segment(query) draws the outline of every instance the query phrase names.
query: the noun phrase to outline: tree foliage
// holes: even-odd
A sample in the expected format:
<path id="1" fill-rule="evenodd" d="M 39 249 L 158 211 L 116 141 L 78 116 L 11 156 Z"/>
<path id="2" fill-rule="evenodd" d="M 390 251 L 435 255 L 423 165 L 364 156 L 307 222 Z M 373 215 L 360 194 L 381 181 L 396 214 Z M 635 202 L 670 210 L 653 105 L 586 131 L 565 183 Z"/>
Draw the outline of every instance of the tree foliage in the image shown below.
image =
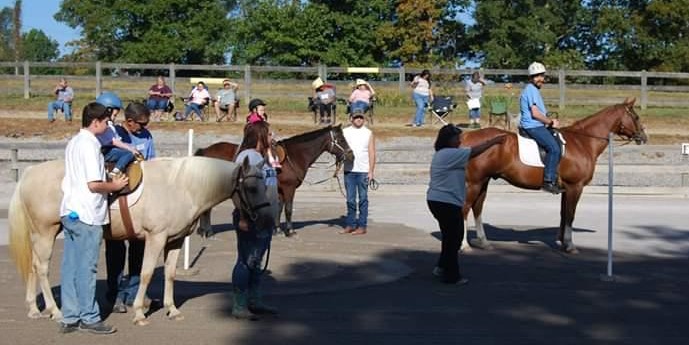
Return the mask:
<path id="1" fill-rule="evenodd" d="M 55 40 L 48 37 L 42 30 L 32 29 L 30 31 L 22 35 L 23 48 L 22 55 L 25 60 L 32 61 L 55 61 L 59 56 L 59 43 Z"/>
<path id="2" fill-rule="evenodd" d="M 128 0 L 64 0 L 54 18 L 73 28 L 80 28 L 84 36 L 77 42 L 79 50 L 84 49 L 87 53 L 76 52 L 75 56 L 86 55 L 104 61 L 118 61 L 134 63 L 165 63 L 172 62 L 190 64 L 222 64 L 228 45 L 228 21 L 226 17 L 228 2 L 220 0 L 199 1 L 193 0 L 152 0 L 148 1 Z"/>

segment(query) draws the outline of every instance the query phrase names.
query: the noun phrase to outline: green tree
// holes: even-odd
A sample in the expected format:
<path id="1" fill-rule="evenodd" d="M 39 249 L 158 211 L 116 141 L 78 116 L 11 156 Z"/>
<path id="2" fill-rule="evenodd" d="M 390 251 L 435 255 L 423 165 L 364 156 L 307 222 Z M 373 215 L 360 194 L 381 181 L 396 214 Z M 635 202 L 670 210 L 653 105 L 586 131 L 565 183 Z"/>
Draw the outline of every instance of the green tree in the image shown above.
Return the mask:
<path id="1" fill-rule="evenodd" d="M 23 40 L 23 48 L 22 55 L 25 60 L 34 61 L 55 61 L 59 56 L 59 44 L 56 40 L 49 38 L 42 30 L 32 29 L 28 32 L 23 34 L 22 42 Z"/>
<path id="2" fill-rule="evenodd" d="M 72 27 L 81 29 L 83 36 L 77 43 L 77 51 L 71 56 L 86 58 L 92 57 L 104 61 L 115 61 L 140 63 L 223 64 L 228 45 L 228 32 L 229 22 L 226 17 L 234 1 L 214 0 L 203 1 L 191 0 L 152 0 L 148 1 L 126 0 L 63 0 L 54 18 Z"/>
<path id="3" fill-rule="evenodd" d="M 231 51 L 233 62 L 239 63 L 302 66 L 312 66 L 321 63 L 329 65 L 376 65 L 385 60 L 386 56 L 377 44 L 374 36 L 382 22 L 391 16 L 389 1 L 382 0 L 360 1 L 314 1 L 310 2 L 265 0 L 239 4 L 232 19 L 232 40 Z"/>
<path id="4" fill-rule="evenodd" d="M 14 55 L 12 51 L 12 19 L 13 9 L 10 7 L 5 7 L 0 10 L 0 61 L 10 61 L 14 59 Z"/>
<path id="5" fill-rule="evenodd" d="M 507 1 L 484 0 L 476 2 L 474 19 L 477 23 L 469 29 L 473 57 L 481 61 L 484 68 L 526 68 L 531 61 L 542 61 L 549 67 L 581 68 L 585 65 L 590 38 L 590 14 L 581 1 L 569 0 L 565 1 L 551 0 L 523 0 Z"/>

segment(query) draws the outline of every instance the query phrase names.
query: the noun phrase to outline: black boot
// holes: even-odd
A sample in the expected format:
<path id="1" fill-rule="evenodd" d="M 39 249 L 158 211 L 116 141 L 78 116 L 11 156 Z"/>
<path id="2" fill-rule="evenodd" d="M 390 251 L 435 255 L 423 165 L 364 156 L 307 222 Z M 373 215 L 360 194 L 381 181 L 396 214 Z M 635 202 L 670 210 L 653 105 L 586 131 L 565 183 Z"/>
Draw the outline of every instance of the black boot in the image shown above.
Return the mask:
<path id="1" fill-rule="evenodd" d="M 547 181 L 545 181 L 542 187 L 542 190 L 554 194 L 559 194 L 565 191 L 559 186 L 553 182 Z"/>
<path id="2" fill-rule="evenodd" d="M 253 289 L 250 289 L 249 294 L 249 299 L 248 308 L 251 313 L 259 315 L 277 315 L 278 311 L 277 309 L 264 303 L 261 295 L 257 288 Z"/>
<path id="3" fill-rule="evenodd" d="M 237 319 L 246 320 L 250 320 L 254 321 L 259 319 L 259 317 L 248 309 L 248 294 L 245 290 L 243 293 L 236 289 L 234 290 L 233 299 L 232 316 Z"/>

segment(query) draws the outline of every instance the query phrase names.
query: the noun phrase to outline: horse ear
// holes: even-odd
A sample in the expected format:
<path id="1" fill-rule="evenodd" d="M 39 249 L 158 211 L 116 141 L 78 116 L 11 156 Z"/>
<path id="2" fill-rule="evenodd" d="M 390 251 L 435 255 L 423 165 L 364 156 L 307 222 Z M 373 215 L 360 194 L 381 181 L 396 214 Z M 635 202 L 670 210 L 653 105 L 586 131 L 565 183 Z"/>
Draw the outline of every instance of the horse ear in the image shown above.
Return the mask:
<path id="1" fill-rule="evenodd" d="M 634 97 L 627 97 L 624 102 L 625 105 L 629 106 L 633 106 L 636 100 L 636 98 Z"/>
<path id="2" fill-rule="evenodd" d="M 242 166 L 241 164 L 242 171 L 248 171 L 250 168 L 249 156 L 245 156 L 244 160 L 242 162 Z"/>

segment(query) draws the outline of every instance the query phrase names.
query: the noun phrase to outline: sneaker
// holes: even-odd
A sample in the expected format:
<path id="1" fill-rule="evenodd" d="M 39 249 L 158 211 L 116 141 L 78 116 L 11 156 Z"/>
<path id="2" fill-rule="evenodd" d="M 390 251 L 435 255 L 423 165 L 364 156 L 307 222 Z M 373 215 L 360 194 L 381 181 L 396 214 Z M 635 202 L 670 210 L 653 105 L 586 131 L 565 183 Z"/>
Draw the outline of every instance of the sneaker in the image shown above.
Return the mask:
<path id="1" fill-rule="evenodd" d="M 100 321 L 92 324 L 88 324 L 80 323 L 78 327 L 80 331 L 88 332 L 94 334 L 111 334 L 116 332 L 116 328 L 115 328 Z"/>
<path id="2" fill-rule="evenodd" d="M 108 173 L 108 177 L 112 180 L 123 175 L 125 175 L 118 169 L 116 168 L 109 172 Z"/>
<path id="3" fill-rule="evenodd" d="M 444 273 L 444 269 L 440 267 L 436 266 L 437 267 L 434 267 L 432 271 L 432 275 L 436 277 L 442 278 Z"/>
<path id="4" fill-rule="evenodd" d="M 127 313 L 127 308 L 123 301 L 121 299 L 117 299 L 112 308 L 112 312 L 115 313 Z"/>
<path id="5" fill-rule="evenodd" d="M 542 185 L 542 190 L 553 194 L 559 194 L 563 192 L 564 192 L 564 190 L 556 184 L 552 182 L 544 182 L 543 187 Z"/>
<path id="6" fill-rule="evenodd" d="M 66 334 L 71 333 L 79 329 L 79 321 L 78 321 L 74 323 L 66 323 L 60 322 L 59 325 L 59 332 L 62 334 Z"/>

